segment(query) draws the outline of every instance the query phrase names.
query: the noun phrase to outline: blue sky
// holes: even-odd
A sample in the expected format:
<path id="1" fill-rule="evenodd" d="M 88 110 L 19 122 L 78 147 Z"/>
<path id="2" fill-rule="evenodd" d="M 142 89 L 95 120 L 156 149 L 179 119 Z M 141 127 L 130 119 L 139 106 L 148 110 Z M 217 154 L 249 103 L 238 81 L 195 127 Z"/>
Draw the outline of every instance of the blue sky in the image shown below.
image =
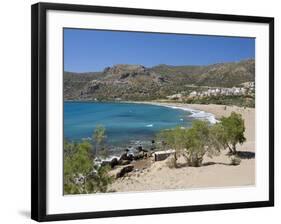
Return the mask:
<path id="1" fill-rule="evenodd" d="M 64 71 L 79 72 L 102 71 L 105 67 L 117 64 L 141 64 L 147 67 L 151 67 L 159 64 L 178 65 L 204 65 L 216 63 L 237 61 L 255 57 L 255 40 L 251 38 L 224 37 L 218 36 L 185 35 L 132 32 L 105 31 L 97 30 L 75 29 L 64 29 Z"/>

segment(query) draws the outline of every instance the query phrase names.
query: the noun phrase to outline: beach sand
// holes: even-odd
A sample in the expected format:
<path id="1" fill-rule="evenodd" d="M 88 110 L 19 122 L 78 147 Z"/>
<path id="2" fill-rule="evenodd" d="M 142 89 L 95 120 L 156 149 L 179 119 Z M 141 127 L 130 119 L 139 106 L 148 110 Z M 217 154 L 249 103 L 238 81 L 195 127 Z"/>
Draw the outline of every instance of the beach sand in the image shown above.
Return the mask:
<path id="1" fill-rule="evenodd" d="M 255 108 L 243 108 L 235 106 L 213 105 L 170 103 L 148 102 L 143 102 L 143 103 L 173 107 L 189 108 L 191 109 L 200 110 L 214 114 L 217 119 L 219 119 L 223 116 L 229 116 L 233 111 L 241 114 L 245 122 L 246 129 L 245 132 L 246 141 L 242 146 L 238 145 L 237 149 L 240 153 L 242 159 L 240 165 L 236 166 L 229 165 L 230 161 L 229 157 L 225 154 L 229 151 L 225 150 L 220 155 L 212 158 L 204 157 L 203 166 L 199 167 L 189 167 L 185 166 L 180 168 L 169 168 L 168 163 L 169 158 L 163 161 L 154 162 L 154 157 L 148 158 L 149 162 L 146 162 L 147 166 L 142 167 L 135 172 L 128 173 L 127 175 L 122 178 L 118 178 L 109 188 L 110 190 L 120 192 L 130 192 L 158 190 L 181 189 L 211 187 L 242 186 L 255 185 Z"/>

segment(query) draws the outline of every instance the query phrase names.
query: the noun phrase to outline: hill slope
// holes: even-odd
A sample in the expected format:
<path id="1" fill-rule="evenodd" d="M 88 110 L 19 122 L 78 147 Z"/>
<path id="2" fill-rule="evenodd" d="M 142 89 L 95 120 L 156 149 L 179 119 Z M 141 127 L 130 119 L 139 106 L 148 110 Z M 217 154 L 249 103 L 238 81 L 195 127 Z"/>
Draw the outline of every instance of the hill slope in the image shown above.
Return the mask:
<path id="1" fill-rule="evenodd" d="M 246 82 L 253 82 L 255 78 L 255 64 L 254 60 L 245 60 L 240 62 L 215 64 L 206 66 L 181 66 L 159 65 L 151 68 L 147 68 L 141 65 L 136 65 L 120 64 L 105 68 L 103 72 L 87 73 L 76 73 L 64 72 L 64 100 L 91 100 L 95 99 L 100 100 L 148 100 L 164 98 L 168 95 L 171 95 L 176 93 L 189 91 L 191 85 L 200 88 L 200 86 L 221 87 L 230 87 L 237 86 Z"/>

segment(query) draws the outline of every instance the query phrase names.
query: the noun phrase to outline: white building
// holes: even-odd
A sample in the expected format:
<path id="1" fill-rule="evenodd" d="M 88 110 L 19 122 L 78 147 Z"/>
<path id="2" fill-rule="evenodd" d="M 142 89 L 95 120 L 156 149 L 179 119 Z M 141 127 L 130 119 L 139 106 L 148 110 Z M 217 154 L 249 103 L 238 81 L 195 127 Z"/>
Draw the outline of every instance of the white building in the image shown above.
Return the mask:
<path id="1" fill-rule="evenodd" d="M 172 100 L 181 99 L 182 98 L 182 94 L 175 94 L 173 95 L 167 96 L 167 98 Z"/>
<path id="2" fill-rule="evenodd" d="M 195 91 L 192 92 L 188 95 L 192 97 L 193 97 L 197 96 L 197 92 Z"/>

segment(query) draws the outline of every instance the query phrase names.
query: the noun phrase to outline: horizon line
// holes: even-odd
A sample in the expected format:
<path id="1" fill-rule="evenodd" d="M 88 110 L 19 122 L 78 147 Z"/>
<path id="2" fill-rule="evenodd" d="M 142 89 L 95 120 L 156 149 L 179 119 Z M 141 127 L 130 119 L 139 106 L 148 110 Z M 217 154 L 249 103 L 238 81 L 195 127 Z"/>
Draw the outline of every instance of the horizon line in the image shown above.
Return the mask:
<path id="1" fill-rule="evenodd" d="M 146 68 L 151 68 L 159 66 L 171 66 L 175 67 L 188 66 L 192 67 L 193 66 L 208 66 L 220 64 L 237 63 L 244 61 L 249 61 L 254 60 L 255 62 L 255 58 L 244 58 L 246 59 L 242 59 L 235 61 L 229 61 L 221 62 L 206 64 L 188 64 L 176 65 L 168 64 L 162 63 L 164 64 L 158 64 L 151 66 L 146 66 L 142 64 L 134 64 L 122 63 L 112 64 L 114 65 L 104 67 L 102 70 L 96 71 L 71 71 L 63 70 L 63 72 L 75 73 L 79 74 L 84 73 L 96 73 L 103 72 L 104 69 L 108 67 L 112 67 L 118 65 L 138 65 L 142 66 Z"/>

